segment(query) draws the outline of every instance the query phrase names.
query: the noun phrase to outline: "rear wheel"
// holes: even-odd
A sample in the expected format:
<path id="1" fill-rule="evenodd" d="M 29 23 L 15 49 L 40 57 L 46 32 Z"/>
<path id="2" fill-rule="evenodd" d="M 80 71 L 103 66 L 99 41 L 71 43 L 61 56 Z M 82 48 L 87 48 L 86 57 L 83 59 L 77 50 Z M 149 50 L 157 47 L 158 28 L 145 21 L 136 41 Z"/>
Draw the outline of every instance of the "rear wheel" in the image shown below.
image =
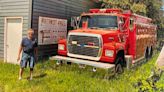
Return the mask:
<path id="1" fill-rule="evenodd" d="M 153 55 L 153 48 L 151 47 L 150 53 L 149 57 L 151 58 Z"/>
<path id="2" fill-rule="evenodd" d="M 145 57 L 146 61 L 148 61 L 149 55 L 149 49 L 147 48 L 145 52 Z"/>

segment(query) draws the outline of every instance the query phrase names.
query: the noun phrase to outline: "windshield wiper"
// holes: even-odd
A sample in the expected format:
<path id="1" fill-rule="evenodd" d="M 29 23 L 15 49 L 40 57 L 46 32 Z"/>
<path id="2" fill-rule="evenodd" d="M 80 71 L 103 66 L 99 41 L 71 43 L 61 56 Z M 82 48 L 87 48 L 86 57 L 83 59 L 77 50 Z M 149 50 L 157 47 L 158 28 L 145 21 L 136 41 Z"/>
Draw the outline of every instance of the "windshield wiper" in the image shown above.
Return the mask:
<path id="1" fill-rule="evenodd" d="M 91 29 L 102 29 L 99 27 L 88 27 Z"/>
<path id="2" fill-rule="evenodd" d="M 117 29 L 117 27 L 103 27 L 105 28 L 99 27 L 88 27 L 91 29 Z"/>
<path id="3" fill-rule="evenodd" d="M 117 29 L 117 27 L 107 27 L 104 29 Z"/>

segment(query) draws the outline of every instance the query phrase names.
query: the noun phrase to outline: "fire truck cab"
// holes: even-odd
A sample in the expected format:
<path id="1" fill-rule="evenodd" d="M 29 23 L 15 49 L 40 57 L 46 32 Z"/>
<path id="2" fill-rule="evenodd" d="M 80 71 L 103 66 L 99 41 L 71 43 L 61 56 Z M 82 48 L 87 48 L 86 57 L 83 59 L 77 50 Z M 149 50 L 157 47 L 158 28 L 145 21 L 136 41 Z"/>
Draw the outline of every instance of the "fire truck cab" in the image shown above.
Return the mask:
<path id="1" fill-rule="evenodd" d="M 131 11 L 123 11 L 119 9 L 89 9 L 91 10 L 87 13 L 82 13 L 78 25 L 77 29 L 69 31 L 67 38 L 68 39 L 63 39 L 59 40 L 58 45 L 58 52 L 59 56 L 55 56 L 54 58 L 58 60 L 62 60 L 75 61 L 80 64 L 87 64 L 92 66 L 92 65 L 96 67 L 102 64 L 113 64 L 117 72 L 119 69 L 125 66 L 127 66 L 127 64 L 132 64 L 136 62 L 139 62 L 142 58 L 146 58 L 147 59 L 153 55 L 153 49 L 156 43 L 156 26 L 152 24 L 152 19 L 132 13 Z M 127 62 L 127 58 L 130 58 L 131 60 Z M 91 61 L 94 64 L 90 64 Z M 88 61 L 85 63 L 83 62 Z M 106 66 L 101 66 L 104 67 Z"/>

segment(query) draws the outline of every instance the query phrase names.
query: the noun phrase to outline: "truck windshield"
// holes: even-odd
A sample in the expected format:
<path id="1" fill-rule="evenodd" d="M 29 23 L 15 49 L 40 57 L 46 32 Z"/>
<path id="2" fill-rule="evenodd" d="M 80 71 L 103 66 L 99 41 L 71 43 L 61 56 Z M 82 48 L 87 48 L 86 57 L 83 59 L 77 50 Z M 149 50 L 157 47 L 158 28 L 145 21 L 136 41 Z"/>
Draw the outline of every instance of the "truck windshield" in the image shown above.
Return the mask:
<path id="1" fill-rule="evenodd" d="M 88 28 L 108 28 L 111 29 L 109 28 L 113 29 L 118 28 L 117 20 L 117 16 L 113 16 L 101 15 L 93 15 L 91 16 L 82 16 L 80 23 L 80 27 L 82 27 L 83 22 L 88 22 Z"/>

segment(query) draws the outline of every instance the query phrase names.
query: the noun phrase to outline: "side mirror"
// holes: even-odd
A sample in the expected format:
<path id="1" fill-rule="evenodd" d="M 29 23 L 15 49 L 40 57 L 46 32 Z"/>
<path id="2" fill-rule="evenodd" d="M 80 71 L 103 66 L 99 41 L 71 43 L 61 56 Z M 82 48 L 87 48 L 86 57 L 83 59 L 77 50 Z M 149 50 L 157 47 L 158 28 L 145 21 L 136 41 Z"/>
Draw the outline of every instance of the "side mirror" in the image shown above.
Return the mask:
<path id="1" fill-rule="evenodd" d="M 121 21 L 117 22 L 119 23 L 119 25 L 124 23 Z"/>
<path id="2" fill-rule="evenodd" d="M 71 17 L 71 27 L 73 27 L 75 29 L 79 28 L 80 20 L 81 20 L 81 16 L 76 16 L 78 17 Z"/>
<path id="3" fill-rule="evenodd" d="M 118 22 L 120 31 L 122 32 L 123 28 L 123 23 L 124 22 L 120 21 Z"/>
<path id="4" fill-rule="evenodd" d="M 130 31 L 133 31 L 134 27 L 134 21 L 131 17 L 130 22 Z"/>

